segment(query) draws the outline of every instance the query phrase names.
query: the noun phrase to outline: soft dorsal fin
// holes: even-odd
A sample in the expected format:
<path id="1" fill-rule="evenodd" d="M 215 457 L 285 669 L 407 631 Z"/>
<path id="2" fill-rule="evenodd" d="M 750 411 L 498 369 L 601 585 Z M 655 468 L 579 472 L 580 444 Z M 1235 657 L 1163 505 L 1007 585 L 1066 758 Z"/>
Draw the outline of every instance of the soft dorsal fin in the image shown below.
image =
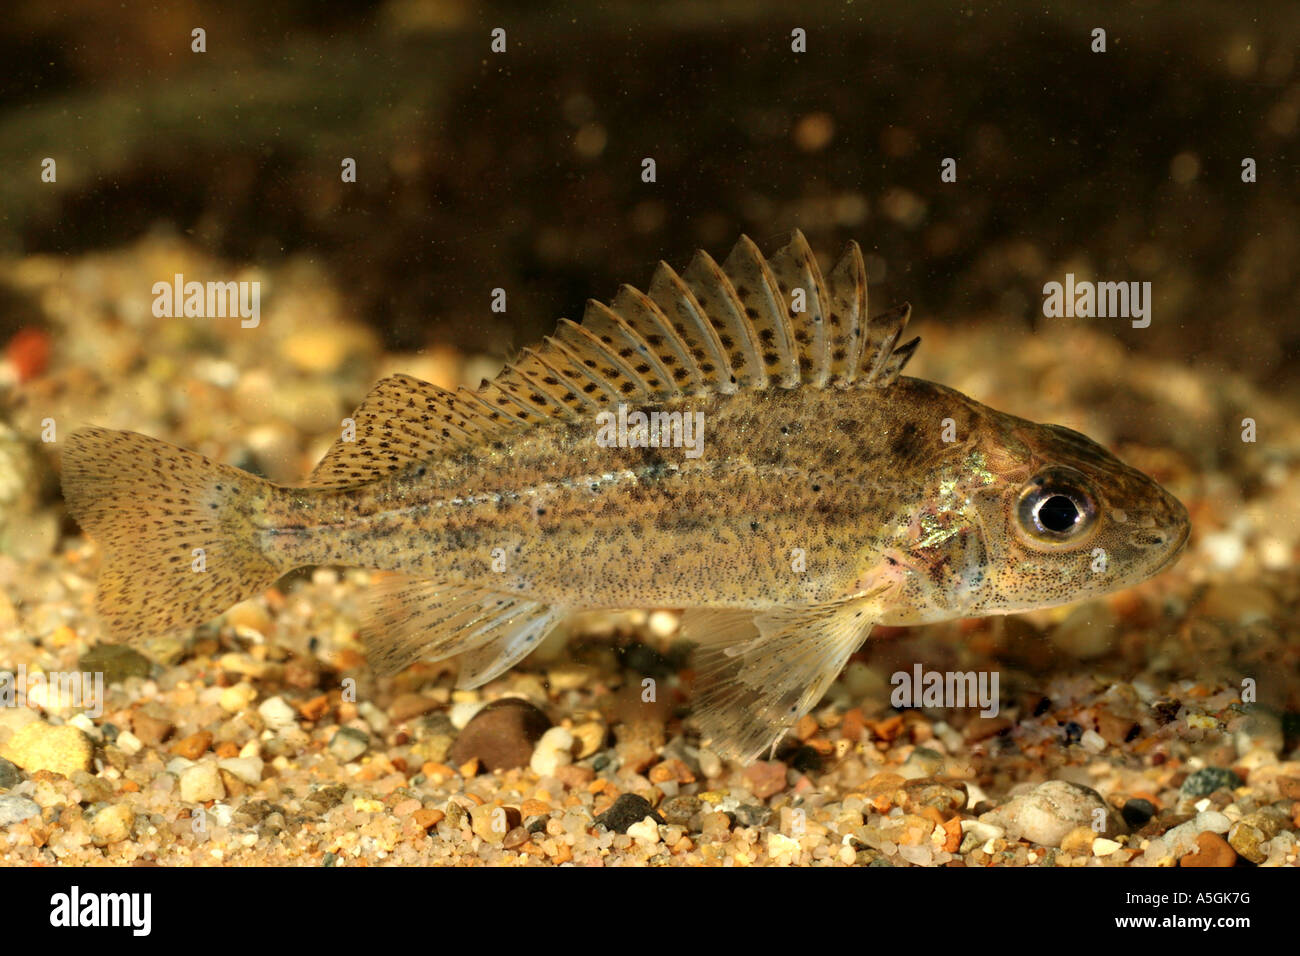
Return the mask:
<path id="1" fill-rule="evenodd" d="M 451 449 L 475 444 L 550 419 L 571 419 L 620 402 L 641 406 L 699 392 L 778 387 L 887 387 L 895 381 L 920 340 L 898 344 L 911 312 L 906 304 L 868 320 L 867 280 L 861 252 L 854 242 L 825 278 L 804 236 L 799 232 L 768 262 L 749 238 L 742 235 L 722 267 L 704 252 L 697 253 L 682 277 L 661 261 L 653 276 L 648 295 L 624 284 L 609 306 L 591 300 L 580 325 L 566 319 L 535 349 L 526 349 L 491 382 L 452 392 L 402 374 L 379 381 L 355 413 L 356 440 L 336 442 L 308 481 L 314 487 L 346 488 L 376 480 Z"/>

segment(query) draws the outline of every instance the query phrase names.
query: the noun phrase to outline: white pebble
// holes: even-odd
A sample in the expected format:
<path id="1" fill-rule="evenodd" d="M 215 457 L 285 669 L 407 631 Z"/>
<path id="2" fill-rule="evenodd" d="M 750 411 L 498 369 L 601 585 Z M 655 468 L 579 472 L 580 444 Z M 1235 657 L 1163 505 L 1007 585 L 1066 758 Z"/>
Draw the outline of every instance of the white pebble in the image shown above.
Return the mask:
<path id="1" fill-rule="evenodd" d="M 658 843 L 660 838 L 658 825 L 653 818 L 648 816 L 639 822 L 631 825 L 627 829 L 627 834 L 642 845 L 653 845 Z"/>
<path id="2" fill-rule="evenodd" d="M 228 772 L 237 779 L 246 784 L 256 786 L 260 781 L 264 764 L 260 757 L 244 757 L 224 758 L 218 761 L 219 768 Z"/>
<path id="3" fill-rule="evenodd" d="M 1207 810 L 1199 813 L 1194 822 L 1199 830 L 1212 832 L 1218 834 L 1226 833 L 1231 827 L 1231 820 L 1223 813 L 1211 810 Z"/>
<path id="4" fill-rule="evenodd" d="M 225 797 L 225 789 L 220 777 L 217 765 L 209 760 L 186 769 L 180 776 L 180 794 L 183 801 L 191 803 L 200 803 L 212 800 L 219 800 Z"/>
<path id="5" fill-rule="evenodd" d="M 1092 852 L 1094 856 L 1100 857 L 1107 856 L 1120 849 L 1122 845 L 1118 842 L 1105 838 L 1095 838 L 1092 844 Z"/>
<path id="6" fill-rule="evenodd" d="M 963 834 L 972 833 L 977 839 L 987 843 L 995 839 L 1005 836 L 1006 831 L 1003 827 L 976 819 L 964 819 L 960 822 Z"/>
<path id="7" fill-rule="evenodd" d="M 1096 731 L 1089 729 L 1082 734 L 1080 741 L 1081 746 L 1086 750 L 1093 753 L 1100 753 L 1105 750 L 1107 744 L 1105 739 Z"/>
<path id="8" fill-rule="evenodd" d="M 115 743 L 116 747 L 128 756 L 133 756 L 139 753 L 143 748 L 143 742 L 129 730 L 124 730 L 118 733 Z"/>
<path id="9" fill-rule="evenodd" d="M 297 727 L 296 715 L 292 707 L 279 696 L 266 699 L 258 708 L 258 712 L 270 729 L 280 732 Z"/>
<path id="10" fill-rule="evenodd" d="M 462 730 L 486 703 L 479 701 L 462 701 L 453 704 L 448 713 L 449 720 L 457 730 Z"/>
<path id="11" fill-rule="evenodd" d="M 530 761 L 530 768 L 541 777 L 552 777 L 557 769 L 572 762 L 571 750 L 574 740 L 570 731 L 562 727 L 552 727 L 544 733 L 537 743 Z"/>

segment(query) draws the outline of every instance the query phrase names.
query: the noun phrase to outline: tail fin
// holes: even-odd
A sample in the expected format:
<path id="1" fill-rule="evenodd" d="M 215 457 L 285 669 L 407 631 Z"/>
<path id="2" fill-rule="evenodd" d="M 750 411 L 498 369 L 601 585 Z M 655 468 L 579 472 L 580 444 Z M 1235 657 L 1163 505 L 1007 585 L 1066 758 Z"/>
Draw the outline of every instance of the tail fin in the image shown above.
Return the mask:
<path id="1" fill-rule="evenodd" d="M 203 456 L 137 433 L 90 428 L 70 434 L 62 454 L 62 487 L 70 511 L 103 552 L 96 605 L 111 639 L 136 640 L 184 629 L 204 622 L 270 586 L 284 571 L 259 548 L 254 517 L 275 486 L 238 468 L 212 462 Z"/>

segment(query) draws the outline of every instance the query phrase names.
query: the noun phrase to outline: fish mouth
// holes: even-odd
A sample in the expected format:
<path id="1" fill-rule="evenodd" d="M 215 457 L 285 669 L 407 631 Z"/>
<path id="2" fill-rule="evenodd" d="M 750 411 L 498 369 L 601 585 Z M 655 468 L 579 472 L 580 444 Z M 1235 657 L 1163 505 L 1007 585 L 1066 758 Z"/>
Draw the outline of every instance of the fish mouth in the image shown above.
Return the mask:
<path id="1" fill-rule="evenodd" d="M 1185 522 L 1182 526 L 1177 542 L 1169 551 L 1162 561 L 1151 571 L 1152 575 L 1161 573 L 1173 564 L 1181 555 L 1186 545 L 1190 535 L 1190 523 Z"/>

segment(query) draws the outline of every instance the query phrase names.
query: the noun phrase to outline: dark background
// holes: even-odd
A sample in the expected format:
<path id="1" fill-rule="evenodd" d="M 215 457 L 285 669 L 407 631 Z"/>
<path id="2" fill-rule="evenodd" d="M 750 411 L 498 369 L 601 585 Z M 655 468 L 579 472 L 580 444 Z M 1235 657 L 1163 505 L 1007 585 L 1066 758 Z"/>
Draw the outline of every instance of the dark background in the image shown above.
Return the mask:
<path id="1" fill-rule="evenodd" d="M 85 0 L 17 0 L 0 24 L 0 251 L 65 253 L 117 246 L 163 224 L 229 260 L 268 263 L 304 253 L 324 264 L 353 308 L 396 350 L 441 343 L 503 356 L 546 333 L 561 314 L 579 318 L 586 297 L 611 298 L 619 281 L 643 285 L 660 257 L 681 268 L 697 245 L 722 258 L 742 230 L 770 252 L 791 227 L 803 228 L 817 252 L 832 256 L 852 237 L 869 256 L 874 308 L 909 299 L 920 322 L 996 321 L 1025 331 L 1041 323 L 1042 284 L 1081 266 L 1099 279 L 1153 282 L 1156 312 L 1149 330 L 1095 319 L 1134 350 L 1240 372 L 1286 395 L 1297 394 L 1299 230 L 1296 139 L 1300 124 L 1300 5 L 1291 2 L 1070 4 L 678 3 L 247 2 L 146 4 Z M 58 186 L 33 187 L 44 155 L 59 159 Z M 489 290 L 501 285 L 513 296 L 507 316 L 489 312 Z M 357 158 L 359 183 L 340 183 L 341 157 Z M 489 30 L 507 29 L 508 53 L 490 53 Z M 190 29 L 206 28 L 208 53 L 190 53 Z M 1256 158 L 1259 182 L 1241 183 L 1241 157 Z M 808 52 L 790 52 L 791 28 L 808 30 Z M 18 307 L 0 309 L 0 340 L 18 320 Z M 641 182 L 640 160 L 657 159 L 658 183 Z M 958 183 L 941 183 L 939 164 L 957 158 Z M 1092 54 L 1090 31 L 1106 28 L 1108 53 Z"/>

